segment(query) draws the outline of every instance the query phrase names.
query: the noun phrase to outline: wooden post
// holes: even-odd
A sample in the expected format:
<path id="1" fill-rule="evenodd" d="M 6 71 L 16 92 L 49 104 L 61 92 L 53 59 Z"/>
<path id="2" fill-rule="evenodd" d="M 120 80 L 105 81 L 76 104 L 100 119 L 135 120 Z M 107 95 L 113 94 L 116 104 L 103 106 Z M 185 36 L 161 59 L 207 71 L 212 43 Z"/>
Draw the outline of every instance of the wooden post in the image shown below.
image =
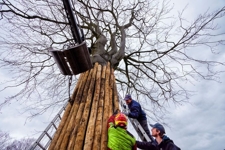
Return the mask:
<path id="1" fill-rule="evenodd" d="M 106 150 L 107 148 L 107 138 L 108 140 L 107 135 L 107 121 L 109 117 L 109 104 L 110 106 L 109 101 L 109 87 L 110 89 L 109 85 L 110 71 L 110 67 L 109 62 L 106 69 L 106 74 L 105 87 L 105 91 L 104 104 L 103 119 L 102 127 L 101 142 L 101 148 L 102 150 Z"/>
<path id="2" fill-rule="evenodd" d="M 110 67 L 111 71 L 110 73 L 109 77 L 110 75 L 109 89 L 109 115 L 112 115 L 113 113 L 113 98 L 114 98 L 113 94 L 114 84 L 113 85 L 114 79 L 114 71 L 113 73 L 111 68 Z"/>
<path id="3" fill-rule="evenodd" d="M 93 99 L 92 103 L 90 116 L 89 118 L 88 125 L 86 133 L 84 147 L 83 149 L 86 150 L 92 150 L 92 145 L 94 140 L 95 124 L 95 123 L 97 116 L 98 105 L 100 92 L 101 76 L 101 67 L 102 69 L 101 65 L 96 66 L 98 67 L 96 79 L 95 88 L 95 93 L 94 91 Z"/>
<path id="4" fill-rule="evenodd" d="M 106 120 L 103 120 L 103 113 L 104 101 L 104 97 L 105 91 L 104 93 L 105 88 L 104 90 L 105 84 L 105 79 L 106 73 L 105 75 L 106 66 L 103 66 L 102 70 L 101 81 L 101 86 L 99 100 L 98 106 L 97 119 L 95 125 L 95 129 L 94 142 L 92 148 L 94 150 L 101 150 L 101 139 L 102 127 L 103 129 L 102 125 L 102 122 Z"/>
<path id="5" fill-rule="evenodd" d="M 109 62 L 106 66 L 102 66 L 96 63 L 94 68 L 82 74 L 79 79 L 71 99 L 72 99 L 72 103 L 67 104 L 66 110 L 49 148 L 47 149 L 51 150 L 107 150 L 107 142 L 108 138 L 107 121 L 108 119 L 116 109 L 119 109 L 119 103 L 117 90 L 115 82 L 114 71 L 111 67 Z"/>
<path id="6" fill-rule="evenodd" d="M 91 107 L 93 96 L 94 86 L 96 75 L 97 69 L 97 65 L 99 64 L 95 64 L 93 74 L 92 72 L 92 77 L 90 86 L 87 94 L 88 94 L 85 106 L 84 111 L 82 115 L 82 117 L 79 125 L 78 130 L 77 136 L 75 141 L 74 150 L 82 150 L 83 146 L 83 144 L 86 132 L 87 124 L 89 119 L 89 115 Z"/>
<path id="7" fill-rule="evenodd" d="M 69 144 L 67 149 L 70 150 L 74 149 L 75 142 L 77 134 L 78 127 L 80 123 L 81 118 L 84 110 L 85 102 L 86 104 L 87 95 L 89 88 L 92 77 L 93 69 L 91 69 L 87 79 L 85 85 L 83 92 L 84 93 L 81 100 L 78 110 L 75 120 L 75 124 L 74 122 L 75 125 L 73 130 L 71 134 Z"/>
<path id="8" fill-rule="evenodd" d="M 62 139 L 64 135 L 65 130 L 69 122 L 68 120 L 70 120 L 70 118 L 71 110 L 72 106 L 70 102 L 71 107 L 66 114 L 66 111 L 65 114 L 63 116 L 62 121 L 61 121 L 59 126 L 56 132 L 50 145 L 48 149 L 51 150 L 55 150 L 59 149 Z M 79 89 L 82 83 L 82 78 L 83 74 L 81 74 L 80 79 L 79 79 L 74 91 L 71 98 L 72 100 L 73 102 Z"/>
<path id="9" fill-rule="evenodd" d="M 51 142 L 51 144 L 48 149 L 49 150 L 54 150 L 54 146 L 55 146 L 60 135 L 64 125 L 65 125 L 67 120 L 68 120 L 68 118 L 71 108 L 71 103 L 68 103 L 67 105 L 61 121 L 57 129 Z"/>
<path id="10" fill-rule="evenodd" d="M 68 136 L 69 132 L 70 128 L 71 130 L 71 126 L 73 119 L 73 115 L 77 112 L 76 107 L 78 107 L 80 99 L 79 101 L 80 94 L 81 94 L 84 83 L 86 76 L 89 73 L 87 72 L 86 71 L 85 75 L 82 76 L 82 78 L 80 78 L 81 82 L 78 88 L 78 91 L 75 97 L 74 98 L 73 100 L 72 98 L 73 103 L 67 122 L 65 126 L 64 126 L 59 138 L 54 148 L 54 150 L 57 150 L 66 149 L 67 144 L 68 140 L 68 138 L 66 136 Z M 64 138 L 65 137 L 65 140 Z"/>
<path id="11" fill-rule="evenodd" d="M 114 88 L 113 89 L 113 98 L 114 96 L 113 101 L 113 112 L 118 109 L 119 109 L 119 98 L 116 84 L 114 73 L 113 74 L 113 82 L 112 80 Z M 112 69 L 112 72 L 114 72 L 114 69 Z"/>

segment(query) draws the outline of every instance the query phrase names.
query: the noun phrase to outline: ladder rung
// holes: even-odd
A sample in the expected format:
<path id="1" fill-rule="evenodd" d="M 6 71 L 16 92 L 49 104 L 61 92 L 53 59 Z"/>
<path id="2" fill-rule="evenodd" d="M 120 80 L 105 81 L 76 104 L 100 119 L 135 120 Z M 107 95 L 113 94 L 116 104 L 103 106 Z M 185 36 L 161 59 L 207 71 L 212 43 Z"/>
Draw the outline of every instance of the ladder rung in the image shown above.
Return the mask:
<path id="1" fill-rule="evenodd" d="M 51 141 L 52 139 L 52 138 L 46 130 L 45 133 L 49 138 Z"/>
<path id="2" fill-rule="evenodd" d="M 47 150 L 39 143 L 37 143 L 38 146 L 44 150 Z"/>

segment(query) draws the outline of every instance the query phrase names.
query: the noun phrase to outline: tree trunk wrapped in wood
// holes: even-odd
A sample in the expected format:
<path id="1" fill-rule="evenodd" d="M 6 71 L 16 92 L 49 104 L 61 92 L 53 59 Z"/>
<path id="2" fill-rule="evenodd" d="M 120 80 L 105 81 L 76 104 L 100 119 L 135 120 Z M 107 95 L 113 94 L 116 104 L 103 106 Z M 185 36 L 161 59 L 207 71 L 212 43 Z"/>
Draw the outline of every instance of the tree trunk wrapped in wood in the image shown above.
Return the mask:
<path id="1" fill-rule="evenodd" d="M 96 63 L 95 64 L 94 68 L 80 75 L 79 80 L 77 84 L 73 94 L 71 98 L 71 103 L 68 103 L 66 110 L 64 114 L 57 130 L 50 145 L 49 150 L 87 150 L 107 150 L 107 121 L 110 115 L 112 115 L 113 111 L 119 108 L 118 98 L 116 85 L 115 82 L 114 71 L 111 67 L 109 62 L 105 67 Z"/>

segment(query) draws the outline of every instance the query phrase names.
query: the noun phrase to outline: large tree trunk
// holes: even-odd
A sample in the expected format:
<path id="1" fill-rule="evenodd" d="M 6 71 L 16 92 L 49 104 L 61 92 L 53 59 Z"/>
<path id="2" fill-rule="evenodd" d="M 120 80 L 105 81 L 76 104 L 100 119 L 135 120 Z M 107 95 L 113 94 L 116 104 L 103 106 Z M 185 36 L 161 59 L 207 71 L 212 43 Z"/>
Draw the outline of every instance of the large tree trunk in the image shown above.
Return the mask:
<path id="1" fill-rule="evenodd" d="M 106 66 L 99 65 L 97 62 L 94 67 L 94 68 L 80 75 L 79 80 L 71 97 L 72 101 L 67 106 L 64 114 L 58 128 L 50 145 L 49 150 L 73 150 L 107 150 L 107 121 L 108 117 L 112 114 L 114 110 L 119 109 L 118 96 L 115 82 L 114 71 L 111 67 L 109 62 Z"/>

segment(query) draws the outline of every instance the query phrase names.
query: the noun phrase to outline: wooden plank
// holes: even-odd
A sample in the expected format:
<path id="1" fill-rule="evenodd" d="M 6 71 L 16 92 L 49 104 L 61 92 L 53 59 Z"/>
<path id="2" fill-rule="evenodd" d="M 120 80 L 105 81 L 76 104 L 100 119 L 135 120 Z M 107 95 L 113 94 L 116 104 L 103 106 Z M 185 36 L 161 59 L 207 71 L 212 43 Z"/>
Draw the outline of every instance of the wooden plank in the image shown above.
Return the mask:
<path id="1" fill-rule="evenodd" d="M 94 142 L 92 148 L 94 150 L 101 150 L 101 141 L 102 125 L 103 120 L 104 122 L 103 117 L 103 110 L 104 104 L 105 84 L 105 74 L 106 66 L 103 66 L 102 70 L 101 79 L 100 92 L 98 108 L 98 113 L 95 125 L 95 129 Z"/>
<path id="2" fill-rule="evenodd" d="M 112 68 L 110 66 L 110 71 L 111 69 L 110 73 L 110 77 L 109 81 L 110 79 L 109 84 L 109 115 L 113 114 L 113 98 L 114 98 L 113 94 L 114 84 L 113 85 L 114 81 L 114 72 L 112 72 Z"/>
<path id="3" fill-rule="evenodd" d="M 94 67 L 94 70 L 92 74 L 92 77 L 90 85 L 88 92 L 88 94 L 85 106 L 84 111 L 82 115 L 81 121 L 80 121 L 77 134 L 74 147 L 74 150 L 82 150 L 83 146 L 83 144 L 86 132 L 87 125 L 89 118 L 91 106 L 93 96 L 94 86 L 96 75 L 97 69 L 98 64 L 96 63 Z"/>
<path id="4" fill-rule="evenodd" d="M 92 145 L 94 140 L 95 124 L 97 116 L 98 105 L 100 92 L 101 76 L 101 72 L 102 68 L 101 65 L 98 65 L 97 75 L 96 76 L 95 89 L 94 93 L 93 98 L 91 109 L 90 115 L 88 123 L 88 125 L 85 137 L 85 141 L 83 150 L 92 150 Z"/>
<path id="5" fill-rule="evenodd" d="M 63 128 L 63 126 L 65 126 L 67 120 L 71 109 L 71 103 L 68 103 L 67 105 L 61 121 L 57 129 L 51 142 L 51 144 L 48 149 L 49 150 L 54 150 L 54 146 L 55 146 L 60 135 Z"/>
<path id="6" fill-rule="evenodd" d="M 60 146 L 60 150 L 63 150 L 67 148 L 69 142 L 69 138 L 72 132 L 74 126 L 75 120 L 74 122 L 77 113 L 78 107 L 79 109 L 80 102 L 82 98 L 83 94 L 83 90 L 86 82 L 87 76 L 88 78 L 89 71 L 87 71 L 82 79 L 82 83 L 75 98 L 73 106 L 73 111 L 70 113 L 72 113 L 70 118 L 69 123 L 65 132 L 63 138 L 62 142 Z"/>
<path id="7" fill-rule="evenodd" d="M 107 150 L 107 121 L 109 117 L 109 104 L 110 106 L 109 101 L 109 87 L 110 89 L 109 85 L 110 69 L 110 65 L 108 62 L 106 70 L 105 90 L 104 105 L 103 120 L 104 120 L 102 124 L 102 128 L 101 141 L 101 150 Z"/>
<path id="8" fill-rule="evenodd" d="M 90 83 L 92 76 L 93 69 L 91 69 L 87 79 L 85 85 L 83 93 L 84 93 L 82 97 L 81 103 L 80 103 L 77 114 L 75 119 L 75 123 L 73 129 L 72 134 L 71 134 L 68 146 L 68 148 L 66 149 L 71 150 L 74 148 L 74 147 L 77 134 L 78 131 L 77 131 L 82 115 L 84 111 L 84 107 L 86 102 L 87 97 L 88 93 L 87 95 L 89 89 Z"/>
<path id="9" fill-rule="evenodd" d="M 64 133 L 69 122 L 68 121 L 70 118 L 71 113 L 70 111 L 72 110 L 70 109 L 69 113 L 68 111 L 69 115 L 70 116 L 65 116 L 68 117 L 64 119 L 64 118 L 61 119 L 66 121 L 65 122 L 65 123 L 62 121 L 60 123 L 59 127 L 56 132 L 56 135 L 54 136 L 50 146 L 48 149 L 51 150 L 55 150 L 59 149 L 60 145 L 64 135 Z M 73 93 L 71 97 L 71 98 L 73 102 L 75 98 L 80 87 L 82 83 L 82 78 L 83 74 L 82 73 L 78 81 Z M 72 104 L 71 107 L 72 109 Z"/>
<path id="10" fill-rule="evenodd" d="M 113 77 L 113 82 L 112 80 L 113 84 L 113 112 L 115 112 L 118 108 L 119 110 L 119 98 L 116 84 L 114 72 L 114 70 L 112 67 Z"/>

